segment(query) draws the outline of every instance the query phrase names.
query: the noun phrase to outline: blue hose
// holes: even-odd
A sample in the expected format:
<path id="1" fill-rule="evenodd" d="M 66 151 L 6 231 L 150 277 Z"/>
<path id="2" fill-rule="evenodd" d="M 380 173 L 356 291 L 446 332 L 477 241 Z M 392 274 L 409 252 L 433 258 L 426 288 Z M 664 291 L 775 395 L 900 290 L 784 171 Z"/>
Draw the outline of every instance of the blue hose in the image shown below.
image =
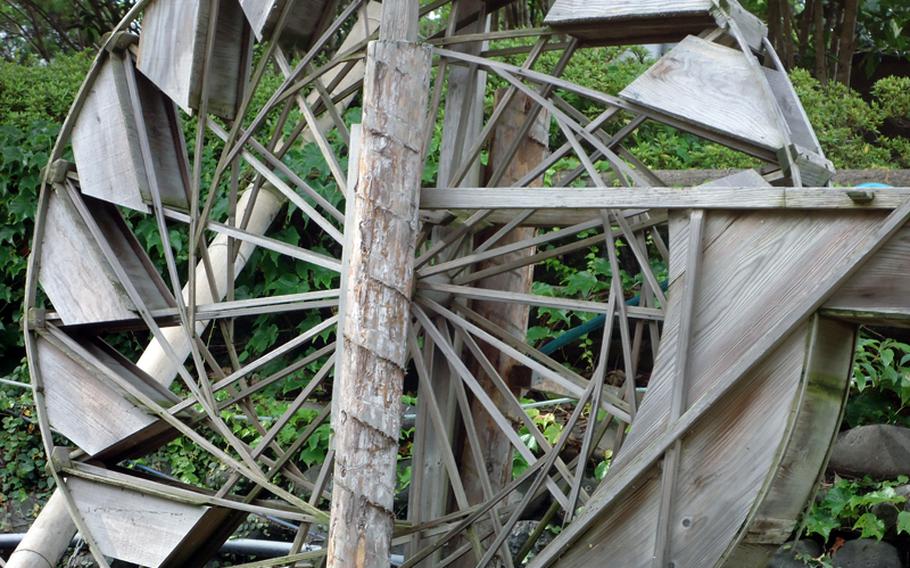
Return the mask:
<path id="1" fill-rule="evenodd" d="M 602 314 L 578 326 L 569 330 L 554 339 L 543 345 L 539 350 L 542 354 L 549 355 L 562 348 L 578 340 L 587 333 L 600 329 L 605 325 L 606 319 L 606 315 Z M 624 303 L 629 306 L 638 306 L 640 302 L 640 295 L 635 295 Z M 668 284 L 668 280 L 663 280 L 660 284 L 663 291 L 667 290 Z"/>

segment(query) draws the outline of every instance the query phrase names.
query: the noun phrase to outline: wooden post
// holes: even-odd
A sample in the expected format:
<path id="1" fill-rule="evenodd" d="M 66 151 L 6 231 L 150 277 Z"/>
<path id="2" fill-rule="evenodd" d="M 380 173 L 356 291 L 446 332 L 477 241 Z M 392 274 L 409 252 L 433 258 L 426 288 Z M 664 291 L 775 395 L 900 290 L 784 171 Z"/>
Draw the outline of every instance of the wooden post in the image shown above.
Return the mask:
<path id="1" fill-rule="evenodd" d="M 446 67 L 447 83 L 437 179 L 437 188 L 448 188 L 453 174 L 460 169 L 465 155 L 483 128 L 483 99 L 486 82 L 486 72 L 477 68 L 453 65 Z M 413 451 L 411 489 L 408 509 L 409 521 L 419 523 L 438 518 L 447 513 L 452 493 L 444 456 L 453 451 L 450 443 L 444 443 L 436 430 L 428 405 L 421 402 L 425 396 L 422 385 L 418 390 L 417 415 Z M 443 435 L 451 442 L 455 433 L 457 402 L 454 382 L 462 380 L 451 370 L 443 353 L 437 349 L 429 355 L 430 370 L 429 387 L 436 399 L 444 422 Z M 464 27 L 456 30 L 455 35 L 485 32 L 487 18 L 482 18 L 484 0 L 454 0 L 451 17 L 458 22 L 467 21 Z M 464 184 L 468 186 L 480 186 L 481 163 L 477 159 L 465 177 Z M 453 45 L 453 49 L 479 56 L 483 44 L 479 42 Z M 416 533 L 412 541 L 412 551 L 419 550 L 433 538 Z M 432 242 L 443 240 L 452 229 L 446 227 L 433 227 Z M 434 554 L 419 565 L 426 568 L 439 564 L 441 551 Z M 436 73 L 444 72 L 441 66 Z"/>
<path id="2" fill-rule="evenodd" d="M 548 152 L 549 116 L 544 110 L 538 113 L 514 157 L 510 159 L 509 149 L 520 134 L 534 105 L 532 99 L 521 93 L 516 93 L 494 131 L 488 170 L 493 171 L 505 167 L 502 183 L 509 186 L 545 159 Z M 483 449 L 482 456 L 487 472 L 477 471 L 470 446 L 466 445 L 460 464 L 465 490 L 471 503 L 476 504 L 485 501 L 482 479 L 485 474 L 489 476 L 490 488 L 494 493 L 512 481 L 512 447 L 507 437 L 475 398 L 471 403 L 475 427 Z M 529 308 L 527 304 L 479 301 L 473 306 L 476 311 L 523 341 L 528 330 Z M 475 286 L 479 288 L 529 293 L 533 279 L 533 266 L 526 266 L 479 280 Z M 481 344 L 483 351 L 501 377 L 507 381 L 515 393 L 521 391 L 520 364 L 497 349 Z M 501 256 L 477 266 L 479 270 L 534 254 L 535 250 L 530 248 Z M 535 229 L 518 227 L 512 230 L 499 241 L 500 246 L 534 237 Z M 491 380 L 477 366 L 473 370 L 492 398 L 499 402 L 503 395 L 497 390 Z M 481 232 L 478 238 L 480 243 L 502 227 L 495 226 Z M 499 92 L 497 98 L 503 96 L 504 92 Z M 510 160 L 504 167 L 504 160 Z"/>
<path id="3" fill-rule="evenodd" d="M 328 567 L 360 568 L 388 566 L 394 516 L 392 507 L 395 490 L 402 384 L 406 360 L 418 219 L 418 203 L 432 50 L 417 43 L 418 3 L 414 0 L 387 0 L 383 5 L 380 39 L 369 44 L 364 84 L 361 152 L 357 188 L 346 207 L 353 207 L 349 253 L 344 298 L 344 318 L 340 325 L 344 348 L 340 377 L 334 388 L 338 416 L 334 419 L 336 458 L 327 554 Z"/>

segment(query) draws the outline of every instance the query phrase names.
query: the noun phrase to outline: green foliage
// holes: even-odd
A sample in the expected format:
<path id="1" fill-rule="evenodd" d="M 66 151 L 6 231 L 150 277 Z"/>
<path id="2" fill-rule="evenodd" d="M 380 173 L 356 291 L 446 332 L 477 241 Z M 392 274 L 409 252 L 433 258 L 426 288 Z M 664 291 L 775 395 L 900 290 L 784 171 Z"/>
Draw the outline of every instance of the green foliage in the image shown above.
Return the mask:
<path id="1" fill-rule="evenodd" d="M 22 65 L 0 61 L 0 124 L 16 127 L 26 132 L 37 121 L 58 124 L 62 123 L 92 61 L 91 53 L 83 52 L 78 54 L 56 57 L 52 63 L 44 65 Z"/>
<path id="2" fill-rule="evenodd" d="M 852 530 L 857 531 L 862 538 L 874 538 L 881 540 L 885 536 L 886 526 L 883 520 L 877 517 L 873 511 L 874 506 L 884 504 L 903 505 L 908 499 L 897 494 L 893 487 L 908 483 L 908 478 L 903 476 L 894 481 L 874 482 L 867 478 L 859 481 L 839 479 L 825 491 L 822 498 L 814 503 L 805 518 L 805 526 L 807 535 L 817 534 L 827 541 L 834 531 Z M 899 526 L 898 532 L 910 529 L 910 518 L 906 515 L 902 515 L 903 524 Z"/>
<path id="3" fill-rule="evenodd" d="M 0 441 L 0 504 L 8 500 L 21 501 L 30 495 L 37 493 L 39 497 L 50 489 L 50 480 L 44 471 L 45 465 L 45 453 L 41 442 L 30 389 L 23 389 L 13 386 L 0 384 Z M 27 382 L 29 376 L 24 360 L 6 379 L 18 382 Z"/>
<path id="4" fill-rule="evenodd" d="M 20 129 L 14 126 L 0 125 L 0 374 L 11 370 L 3 366 L 3 360 L 12 365 L 21 358 L 21 332 L 19 326 L 26 270 L 41 172 L 46 162 L 58 130 L 53 124 L 46 122 L 34 122 L 29 129 Z"/>
<path id="5" fill-rule="evenodd" d="M 867 424 L 885 423 L 910 426 L 910 412 L 907 407 L 910 402 L 910 345 L 892 339 L 866 336 L 860 338 L 855 355 L 850 398 L 845 415 L 845 422 L 851 427 Z"/>
<path id="6" fill-rule="evenodd" d="M 873 101 L 867 102 L 856 92 L 839 83 L 833 81 L 823 85 L 811 76 L 808 71 L 797 69 L 790 73 L 794 86 L 817 133 L 820 143 L 837 168 L 848 169 L 879 168 L 910 168 L 910 154 L 906 139 L 895 139 L 882 134 L 882 127 L 886 119 L 893 118 L 907 119 L 910 106 L 910 91 L 907 79 L 891 78 L 878 81 L 872 89 Z"/>
<path id="7" fill-rule="evenodd" d="M 885 117 L 906 121 L 910 121 L 910 77 L 901 77 L 893 76 L 881 79 L 874 84 L 872 89 L 872 93 Z"/>

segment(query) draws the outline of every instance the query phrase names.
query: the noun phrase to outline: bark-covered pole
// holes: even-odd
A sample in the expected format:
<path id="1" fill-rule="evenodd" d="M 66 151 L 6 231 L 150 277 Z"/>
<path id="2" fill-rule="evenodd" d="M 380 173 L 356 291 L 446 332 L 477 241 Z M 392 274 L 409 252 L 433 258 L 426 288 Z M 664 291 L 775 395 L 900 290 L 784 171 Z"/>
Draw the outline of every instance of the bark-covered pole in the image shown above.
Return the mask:
<path id="1" fill-rule="evenodd" d="M 344 314 L 340 326 L 344 337 L 341 370 L 334 389 L 336 415 L 333 419 L 336 452 L 328 546 L 328 566 L 340 568 L 388 568 L 392 532 L 402 386 L 406 359 L 415 248 L 418 225 L 419 189 L 423 165 L 421 151 L 425 130 L 431 58 L 430 48 L 417 44 L 418 0 L 385 0 L 379 40 L 369 43 L 364 84 L 361 153 L 357 186 L 346 207 L 353 207 L 353 223 L 348 225 L 350 250 L 344 295 Z"/>

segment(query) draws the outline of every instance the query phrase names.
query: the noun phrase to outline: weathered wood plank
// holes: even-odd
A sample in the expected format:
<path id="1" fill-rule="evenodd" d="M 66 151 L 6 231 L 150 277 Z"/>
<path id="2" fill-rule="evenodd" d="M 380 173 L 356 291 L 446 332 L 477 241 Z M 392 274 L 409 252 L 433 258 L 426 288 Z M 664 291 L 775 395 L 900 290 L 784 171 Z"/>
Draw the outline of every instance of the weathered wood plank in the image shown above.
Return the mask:
<path id="1" fill-rule="evenodd" d="M 620 93 L 621 97 L 642 107 L 664 113 L 685 123 L 691 123 L 749 144 L 775 151 L 785 145 L 785 135 L 777 129 L 773 101 L 766 99 L 757 85 L 753 68 L 742 52 L 691 36 L 687 37 Z"/>
<path id="2" fill-rule="evenodd" d="M 594 44 L 661 43 L 678 41 L 689 34 L 697 34 L 713 25 L 715 19 L 710 15 L 711 0 L 556 0 L 545 19 L 545 23 L 559 31 L 564 32 Z"/>
<path id="3" fill-rule="evenodd" d="M 108 60 L 102 65 L 97 78 L 90 90 L 73 128 L 72 138 L 73 150 L 82 189 L 86 194 L 139 211 L 148 212 L 149 208 L 142 196 L 149 195 L 148 180 L 140 148 L 137 130 L 126 81 L 126 63 L 120 54 L 111 54 Z"/>
<path id="4" fill-rule="evenodd" d="M 193 528 L 209 508 L 189 505 L 120 488 L 94 483 L 73 477 L 67 480 L 67 484 L 94 538 L 105 555 L 144 566 L 158 567 L 163 564 L 174 548 Z"/>
<path id="5" fill-rule="evenodd" d="M 421 190 L 421 208 L 428 210 L 446 209 L 457 210 L 514 210 L 516 202 L 529 209 L 555 210 L 644 209 L 687 209 L 692 208 L 738 210 L 773 209 L 844 209 L 857 211 L 894 209 L 902 204 L 910 195 L 910 187 L 881 189 L 875 188 L 852 189 L 768 187 L 712 187 L 678 188 L 655 187 L 639 188 L 628 187 L 606 188 L 481 188 L 425 189 Z M 857 194 L 872 200 L 858 202 L 850 197 Z"/>
<path id="6" fill-rule="evenodd" d="M 134 306 L 122 288 L 88 228 L 70 199 L 80 197 L 58 188 L 50 193 L 43 238 L 38 280 L 63 322 L 68 325 L 120 320 L 135 318 Z M 151 307 L 158 309 L 172 307 L 173 301 L 147 257 L 113 205 L 84 196 L 86 203 L 131 280 Z"/>
<path id="7" fill-rule="evenodd" d="M 156 0 L 147 7 L 143 17 L 143 27 L 139 42 L 138 69 L 174 101 L 188 113 L 198 108 L 201 95 L 202 79 L 211 5 L 210 0 Z M 246 79 L 248 54 L 251 47 L 251 32 L 237 0 L 220 2 L 212 59 L 209 63 L 208 88 L 208 111 L 228 119 L 234 118 Z"/>
<path id="8" fill-rule="evenodd" d="M 809 411 L 810 403 L 829 404 L 832 384 L 836 386 L 835 406 L 839 407 L 846 384 L 847 371 L 842 367 L 835 378 L 828 372 L 806 372 L 806 341 L 812 326 L 801 324 L 783 344 L 767 354 L 744 383 L 730 391 L 724 405 L 710 408 L 682 439 L 678 479 L 669 524 L 671 531 L 668 560 L 679 566 L 715 565 L 737 540 L 744 525 L 757 532 L 764 517 L 753 512 L 770 497 L 762 492 L 764 487 L 776 487 L 792 496 L 814 483 L 825 454 L 803 457 L 802 474 L 789 464 L 793 477 L 779 478 L 780 486 L 769 485 L 778 474 L 783 450 L 801 428 L 814 428 L 830 437 L 835 427 L 830 411 L 823 416 Z M 816 215 L 753 213 L 744 214 L 711 212 L 705 231 L 704 263 L 693 309 L 692 353 L 689 358 L 689 400 L 700 401 L 751 344 L 763 335 L 800 300 L 798 292 L 851 250 L 842 244 L 847 235 L 868 236 L 879 226 L 876 220 L 849 215 Z M 608 549 L 619 565 L 639 566 L 648 563 L 655 532 L 659 486 L 651 480 L 658 470 L 651 467 L 636 490 L 628 492 L 591 524 L 590 532 L 563 555 L 561 566 L 587 565 Z M 627 441 L 610 470 L 622 472 L 649 443 L 667 428 L 675 365 L 682 306 L 678 288 L 682 272 L 677 268 L 671 283 L 670 302 L 660 353 L 647 393 Z M 687 257 L 687 223 L 671 222 L 673 259 Z M 832 364 L 850 357 L 851 346 L 848 338 L 835 344 L 846 348 L 846 354 L 834 359 L 826 352 L 813 354 L 810 362 L 824 358 Z M 786 518 L 786 512 L 776 509 L 774 514 Z"/>
<path id="9" fill-rule="evenodd" d="M 306 7 L 292 7 L 279 40 L 282 45 L 306 49 L 314 39 L 314 35 L 319 32 L 319 26 L 323 21 L 328 7 L 337 0 L 311 0 Z M 271 40 L 278 19 L 282 11 L 290 0 L 240 0 L 240 4 L 249 22 L 258 41 Z"/>
<path id="10" fill-rule="evenodd" d="M 129 437 L 136 443 L 140 442 L 133 436 L 142 430 L 149 437 L 160 433 L 164 428 L 150 412 L 140 406 L 125 392 L 100 378 L 101 372 L 93 372 L 71 358 L 68 354 L 44 339 L 39 339 L 37 357 L 44 381 L 48 415 L 51 425 L 89 454 L 97 456 L 110 451 Z M 86 348 L 122 376 L 155 400 L 170 404 L 176 402 L 176 398 L 150 384 L 151 379 L 143 380 L 140 371 L 124 360 L 120 360 L 109 351 L 87 342 Z"/>

